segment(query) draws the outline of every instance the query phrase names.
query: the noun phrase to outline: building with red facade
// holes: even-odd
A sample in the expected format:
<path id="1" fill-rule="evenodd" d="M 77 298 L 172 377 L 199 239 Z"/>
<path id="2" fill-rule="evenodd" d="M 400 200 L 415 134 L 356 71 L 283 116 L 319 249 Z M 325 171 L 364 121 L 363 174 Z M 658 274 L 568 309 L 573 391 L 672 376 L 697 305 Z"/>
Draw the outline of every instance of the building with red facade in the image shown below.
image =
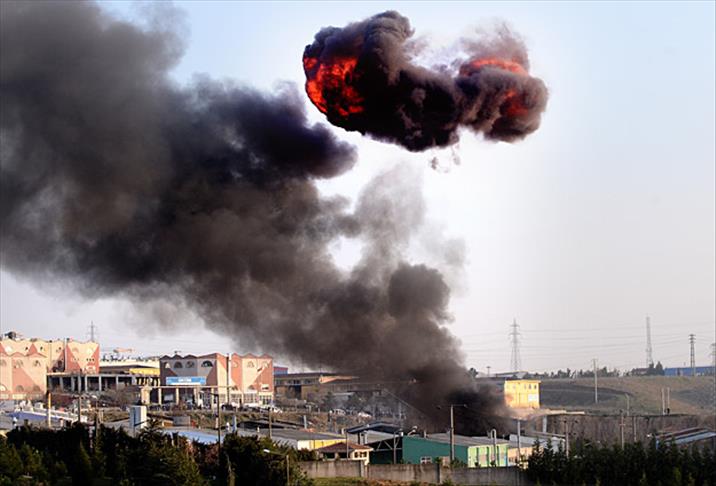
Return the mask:
<path id="1" fill-rule="evenodd" d="M 257 356 L 252 354 L 247 355 L 212 353 L 204 355 L 164 356 L 160 358 L 160 366 L 161 384 L 159 402 L 163 402 L 205 404 L 214 403 L 231 403 L 238 406 L 249 404 L 267 404 L 274 401 L 273 357 L 266 355 Z"/>

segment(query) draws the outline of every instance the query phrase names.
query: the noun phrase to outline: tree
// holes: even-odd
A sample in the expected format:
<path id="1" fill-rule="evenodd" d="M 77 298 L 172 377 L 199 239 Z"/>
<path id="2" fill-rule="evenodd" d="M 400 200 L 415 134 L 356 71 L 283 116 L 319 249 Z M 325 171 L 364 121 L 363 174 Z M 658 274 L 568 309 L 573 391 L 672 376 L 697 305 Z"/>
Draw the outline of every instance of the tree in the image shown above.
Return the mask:
<path id="1" fill-rule="evenodd" d="M 20 455 L 13 445 L 7 443 L 7 442 L 4 438 L 0 437 L 0 484 L 3 484 L 3 481 L 7 481 L 7 484 L 12 484 L 23 472 L 23 464 Z"/>
<path id="2" fill-rule="evenodd" d="M 93 475 L 92 467 L 90 457 L 82 443 L 79 443 L 76 449 L 76 454 L 72 466 L 71 473 L 73 485 L 82 486 L 92 483 Z"/>
<path id="3" fill-rule="evenodd" d="M 270 484 L 286 484 L 286 456 L 289 455 L 289 472 L 292 485 L 307 485 L 312 484 L 298 466 L 298 456 L 296 450 L 286 447 L 279 447 L 268 438 L 241 437 L 236 434 L 230 434 L 225 437 L 222 447 L 222 457 L 220 458 L 221 484 L 226 484 L 227 480 L 226 473 L 229 469 L 225 463 L 229 460 L 236 484 L 260 486 Z"/>

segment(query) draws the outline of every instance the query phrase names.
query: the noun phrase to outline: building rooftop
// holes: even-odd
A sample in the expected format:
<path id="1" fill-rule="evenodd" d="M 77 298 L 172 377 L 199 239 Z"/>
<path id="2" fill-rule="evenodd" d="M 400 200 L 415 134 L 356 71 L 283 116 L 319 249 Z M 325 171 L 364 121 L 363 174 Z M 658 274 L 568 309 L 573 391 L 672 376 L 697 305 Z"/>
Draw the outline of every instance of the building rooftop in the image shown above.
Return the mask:
<path id="1" fill-rule="evenodd" d="M 488 437 L 472 437 L 459 435 L 455 434 L 454 438 L 455 444 L 463 446 L 477 446 L 492 445 L 494 441 Z M 428 434 L 426 439 L 444 443 L 450 443 L 450 433 L 438 433 L 436 434 Z M 497 444 L 507 444 L 509 441 L 502 439 L 496 439 Z"/>
<path id="2" fill-rule="evenodd" d="M 329 432 L 320 432 L 303 429 L 273 428 L 272 431 L 272 438 L 276 439 L 293 440 L 297 441 L 302 440 L 343 439 L 345 436 L 338 434 L 333 434 Z M 236 431 L 243 436 L 257 436 L 257 429 L 247 428 L 240 428 Z M 259 433 L 262 436 L 268 436 L 268 429 L 262 426 Z"/>
<path id="3" fill-rule="evenodd" d="M 340 453 L 345 452 L 347 447 L 352 451 L 361 450 L 372 451 L 374 448 L 364 445 L 348 442 L 348 445 L 346 447 L 346 442 L 344 441 L 320 448 L 315 450 L 316 452 L 323 453 Z"/>

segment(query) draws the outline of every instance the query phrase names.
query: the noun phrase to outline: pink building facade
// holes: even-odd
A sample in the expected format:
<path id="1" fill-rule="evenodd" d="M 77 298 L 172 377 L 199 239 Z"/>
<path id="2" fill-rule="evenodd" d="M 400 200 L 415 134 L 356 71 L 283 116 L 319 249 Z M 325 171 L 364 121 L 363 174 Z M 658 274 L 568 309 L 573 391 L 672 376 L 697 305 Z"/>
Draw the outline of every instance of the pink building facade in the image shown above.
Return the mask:
<path id="1" fill-rule="evenodd" d="M 39 400 L 44 398 L 47 390 L 47 374 L 55 372 L 78 373 L 97 373 L 99 369 L 99 344 L 95 342 L 81 342 L 68 339 L 64 340 L 55 340 L 27 339 L 18 337 L 12 333 L 0 339 L 0 400 Z"/>

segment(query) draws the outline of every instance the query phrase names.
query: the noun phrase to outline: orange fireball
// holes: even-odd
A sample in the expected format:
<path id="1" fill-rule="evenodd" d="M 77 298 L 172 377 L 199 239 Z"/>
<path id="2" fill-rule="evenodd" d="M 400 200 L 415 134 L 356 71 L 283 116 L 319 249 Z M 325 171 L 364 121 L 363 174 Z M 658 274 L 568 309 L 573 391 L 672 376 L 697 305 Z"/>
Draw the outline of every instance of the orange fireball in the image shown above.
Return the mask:
<path id="1" fill-rule="evenodd" d="M 327 62 L 321 62 L 316 58 L 304 56 L 303 61 L 304 69 L 307 76 L 306 91 L 313 104 L 324 114 L 335 113 L 343 117 L 362 112 L 364 108 L 361 104 L 365 101 L 353 85 L 354 79 L 354 71 L 358 60 L 354 58 L 335 58 Z"/>

